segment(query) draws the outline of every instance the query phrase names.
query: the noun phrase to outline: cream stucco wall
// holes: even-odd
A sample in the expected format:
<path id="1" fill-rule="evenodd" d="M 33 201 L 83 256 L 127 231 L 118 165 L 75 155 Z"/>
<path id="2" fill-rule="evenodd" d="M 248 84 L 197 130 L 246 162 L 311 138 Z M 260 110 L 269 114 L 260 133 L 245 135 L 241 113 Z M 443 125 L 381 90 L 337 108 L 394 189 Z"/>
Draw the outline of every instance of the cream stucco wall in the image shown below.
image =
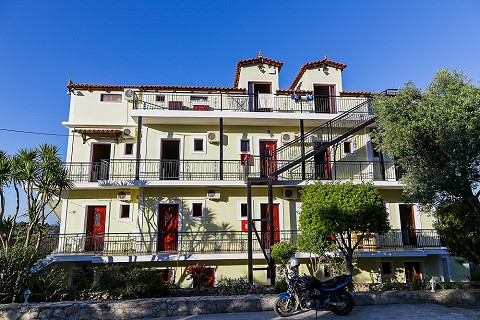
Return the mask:
<path id="1" fill-rule="evenodd" d="M 294 89 L 299 90 L 313 90 L 314 84 L 324 84 L 335 85 L 336 93 L 335 95 L 338 96 L 343 89 L 342 82 L 342 70 L 331 67 L 328 67 L 328 71 L 326 72 L 320 67 L 306 70 L 305 72 L 299 81 L 297 87 Z"/>
<path id="2" fill-rule="evenodd" d="M 95 125 L 110 125 L 117 126 L 136 125 L 130 116 L 130 112 L 132 108 L 132 104 L 123 99 L 123 91 L 114 91 L 110 92 L 102 91 L 96 91 L 80 90 L 75 92 L 74 101 L 73 110 L 70 114 L 69 122 L 74 122 L 78 124 Z M 100 101 L 102 94 L 120 94 L 122 97 L 121 102 L 108 102 Z"/>
<path id="3" fill-rule="evenodd" d="M 241 67 L 238 85 L 239 88 L 243 88 L 248 90 L 248 82 L 268 82 L 272 84 L 272 93 L 276 93 L 279 88 L 278 76 L 279 72 L 278 68 L 267 64 L 260 64 L 256 65 L 249 65 Z"/>

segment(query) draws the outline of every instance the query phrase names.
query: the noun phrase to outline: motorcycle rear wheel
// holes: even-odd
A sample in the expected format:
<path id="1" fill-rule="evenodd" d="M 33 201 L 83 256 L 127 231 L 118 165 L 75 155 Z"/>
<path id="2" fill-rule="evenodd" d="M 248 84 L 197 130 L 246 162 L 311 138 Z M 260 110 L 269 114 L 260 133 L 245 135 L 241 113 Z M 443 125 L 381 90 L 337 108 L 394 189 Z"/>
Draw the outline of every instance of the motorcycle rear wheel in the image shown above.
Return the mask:
<path id="1" fill-rule="evenodd" d="M 281 317 L 286 317 L 290 316 L 294 313 L 295 309 L 295 302 L 293 299 L 281 298 L 277 298 L 274 305 L 274 310 L 277 315 Z"/>
<path id="2" fill-rule="evenodd" d="M 346 315 L 350 313 L 352 311 L 354 304 L 351 294 L 346 291 L 343 291 L 336 296 L 337 298 L 335 302 L 337 302 L 345 304 L 344 306 L 331 306 L 331 311 L 337 315 Z"/>

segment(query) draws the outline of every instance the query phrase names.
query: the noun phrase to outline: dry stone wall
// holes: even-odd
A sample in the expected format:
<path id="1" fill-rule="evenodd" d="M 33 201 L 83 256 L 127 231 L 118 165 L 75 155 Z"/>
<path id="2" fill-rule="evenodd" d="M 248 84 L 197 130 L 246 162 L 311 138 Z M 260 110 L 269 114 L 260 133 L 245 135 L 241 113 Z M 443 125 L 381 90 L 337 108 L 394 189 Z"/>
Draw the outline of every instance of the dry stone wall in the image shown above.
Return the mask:
<path id="1" fill-rule="evenodd" d="M 184 297 L 145 299 L 118 301 L 82 301 L 47 303 L 36 303 L 28 305 L 16 304 L 0 305 L 0 320 L 28 320 L 32 319 L 49 320 L 88 320 L 97 319 L 108 320 L 139 319 L 174 316 L 184 316 L 198 314 L 243 312 L 272 310 L 276 295 L 253 295 L 251 296 L 221 296 L 199 297 Z M 444 290 L 433 293 L 426 291 L 375 292 L 365 292 L 353 293 L 356 306 L 378 304 L 425 303 L 436 303 L 448 306 L 467 307 L 480 307 L 480 289 L 471 290 Z"/>

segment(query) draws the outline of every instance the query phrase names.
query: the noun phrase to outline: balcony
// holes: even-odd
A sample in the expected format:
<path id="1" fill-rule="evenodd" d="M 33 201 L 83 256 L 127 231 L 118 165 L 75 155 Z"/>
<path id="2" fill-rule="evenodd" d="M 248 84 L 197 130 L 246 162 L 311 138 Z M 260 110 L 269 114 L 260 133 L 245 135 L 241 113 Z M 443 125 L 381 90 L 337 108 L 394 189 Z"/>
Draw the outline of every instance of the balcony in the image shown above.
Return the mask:
<path id="1" fill-rule="evenodd" d="M 119 233 L 89 234 L 81 233 L 71 234 L 49 235 L 45 243 L 54 254 L 88 254 L 111 255 L 142 255 L 162 253 L 194 254 L 213 253 L 246 253 L 248 246 L 247 232 L 233 231 L 219 231 L 217 232 L 182 232 L 174 233 L 170 232 L 152 233 Z M 383 235 L 372 234 L 370 237 L 364 238 L 358 251 L 379 251 L 429 249 L 443 249 L 439 236 L 435 230 L 417 230 L 413 231 L 399 230 L 391 230 Z M 279 231 L 273 238 L 296 244 L 300 231 Z M 260 232 L 261 241 L 267 248 L 269 236 L 267 232 Z M 253 241 L 253 252 L 261 252 L 259 241 Z"/>
<path id="2" fill-rule="evenodd" d="M 236 160 L 224 160 L 221 164 L 220 160 L 139 160 L 139 180 L 146 181 L 178 180 L 183 181 L 216 181 L 220 180 L 233 181 L 243 181 L 247 173 L 251 177 L 266 177 L 269 173 L 274 172 L 276 168 L 289 163 L 289 160 L 273 160 L 249 157 L 246 161 Z M 346 180 L 369 181 L 397 181 L 399 175 L 393 162 L 365 161 L 321 161 L 307 160 L 305 164 L 305 180 Z M 77 183 L 104 181 L 126 181 L 135 180 L 136 168 L 137 164 L 135 160 L 121 160 L 111 159 L 96 163 L 72 162 L 64 164 L 69 174 L 70 179 Z M 279 176 L 275 179 L 284 181 L 293 180 L 302 180 L 302 165 L 297 165 Z M 220 168 L 223 164 L 223 177 L 220 176 Z"/>
<path id="3" fill-rule="evenodd" d="M 371 99 L 367 97 L 320 96 L 302 94 L 247 94 L 225 93 L 188 93 L 166 92 L 136 92 L 133 98 L 133 110 L 163 110 L 186 111 L 223 111 L 246 112 L 265 112 L 288 113 L 324 113 L 335 114 L 345 112 L 360 104 Z"/>

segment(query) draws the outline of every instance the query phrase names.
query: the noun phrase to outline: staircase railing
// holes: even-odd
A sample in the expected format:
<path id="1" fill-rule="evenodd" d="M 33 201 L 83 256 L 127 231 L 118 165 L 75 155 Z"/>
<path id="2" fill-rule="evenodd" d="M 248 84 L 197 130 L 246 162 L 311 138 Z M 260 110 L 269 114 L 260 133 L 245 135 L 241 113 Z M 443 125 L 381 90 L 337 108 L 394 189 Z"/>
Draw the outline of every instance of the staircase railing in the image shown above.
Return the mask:
<path id="1" fill-rule="evenodd" d="M 253 156 L 253 163 L 262 163 L 262 170 L 259 171 L 261 177 L 274 177 L 287 170 L 310 158 L 334 144 L 337 143 L 361 129 L 374 122 L 375 117 L 371 109 L 370 98 L 346 112 L 298 137 L 269 154 Z M 252 172 L 247 172 L 247 177 L 253 177 Z M 252 161 L 252 159 L 246 159 L 246 161 Z"/>

